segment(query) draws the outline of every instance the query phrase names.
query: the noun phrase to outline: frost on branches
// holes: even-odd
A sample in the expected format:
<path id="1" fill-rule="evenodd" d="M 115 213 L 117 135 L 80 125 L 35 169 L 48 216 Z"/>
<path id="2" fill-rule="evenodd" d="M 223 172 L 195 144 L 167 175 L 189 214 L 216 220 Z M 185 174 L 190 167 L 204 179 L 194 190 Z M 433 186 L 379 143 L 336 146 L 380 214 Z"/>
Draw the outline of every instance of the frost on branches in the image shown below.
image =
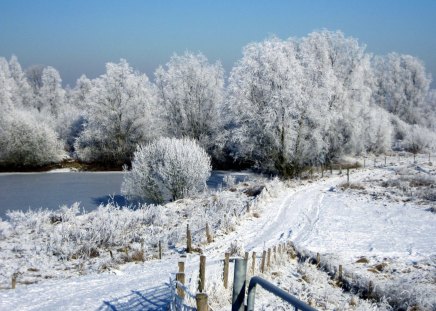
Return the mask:
<path id="1" fill-rule="evenodd" d="M 166 131 L 169 135 L 177 138 L 188 137 L 195 139 L 204 147 L 208 150 L 214 147 L 215 139 L 219 132 L 221 125 L 221 119 L 220 115 L 221 107 L 224 97 L 224 71 L 220 63 L 209 64 L 206 57 L 200 53 L 196 55 L 186 52 L 183 56 L 173 55 L 165 67 L 159 67 L 156 71 L 156 84 L 158 91 L 158 99 L 160 104 L 163 108 L 164 122 Z"/>
<path id="2" fill-rule="evenodd" d="M 180 199 L 187 195 L 200 191 L 206 187 L 206 182 L 210 175 L 211 169 L 211 163 L 210 158 L 204 150 L 194 140 L 187 138 L 180 139 L 170 138 L 161 138 L 146 145 L 140 145 L 135 152 L 131 171 L 126 171 L 122 187 L 122 193 L 129 197 L 135 197 L 151 199 L 157 202 Z"/>
<path id="3" fill-rule="evenodd" d="M 83 131 L 75 142 L 75 147 L 78 157 L 85 162 L 97 162 L 117 164 L 121 165 L 129 161 L 138 143 L 145 143 L 158 133 L 154 123 L 153 113 L 155 92 L 146 75 L 134 71 L 125 60 L 121 60 L 118 64 L 109 62 L 106 66 L 106 73 L 93 81 L 90 90 L 86 92 L 84 105 L 85 109 L 85 122 Z"/>

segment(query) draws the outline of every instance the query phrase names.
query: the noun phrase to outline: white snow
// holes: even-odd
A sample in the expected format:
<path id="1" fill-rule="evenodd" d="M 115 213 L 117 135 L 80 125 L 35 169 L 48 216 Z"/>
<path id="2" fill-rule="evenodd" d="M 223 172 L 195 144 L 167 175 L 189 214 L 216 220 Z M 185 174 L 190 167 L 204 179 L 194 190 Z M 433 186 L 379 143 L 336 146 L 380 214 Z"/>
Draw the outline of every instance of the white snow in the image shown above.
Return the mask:
<path id="1" fill-rule="evenodd" d="M 217 279 L 221 272 L 221 260 L 229 246 L 236 241 L 246 251 L 255 251 L 259 254 L 263 249 L 291 239 L 298 248 L 320 253 L 323 261 L 334 265 L 343 264 L 346 272 L 374 280 L 376 286 L 387 294 L 389 300 L 401 283 L 411 301 L 418 301 L 425 306 L 435 306 L 435 298 L 430 294 L 435 292 L 434 278 L 436 269 L 436 215 L 426 210 L 427 205 L 420 205 L 413 201 L 407 202 L 391 200 L 382 194 L 383 189 L 373 185 L 374 180 L 384 180 L 395 176 L 395 171 L 390 168 L 372 168 L 352 172 L 350 176 L 353 183 L 362 183 L 366 190 L 341 190 L 340 184 L 346 181 L 346 175 L 338 176 L 336 171 L 332 177 L 311 181 L 294 181 L 284 184 L 279 182 L 267 188 L 258 199 L 256 213 L 261 213 L 259 218 L 253 211 L 245 216 L 232 232 L 225 234 L 217 231 L 214 244 L 201 245 L 208 262 L 207 271 Z M 120 267 L 119 272 L 86 275 L 57 280 L 49 280 L 25 286 L 18 284 L 16 290 L 4 290 L 0 292 L 0 310 L 53 310 L 61 308 L 67 310 L 109 310 L 111 305 L 133 310 L 142 308 L 151 309 L 143 304 L 168 301 L 170 294 L 163 289 L 171 273 L 175 273 L 180 254 L 168 253 L 162 261 L 154 260 L 139 264 L 130 263 Z M 333 288 L 326 289 L 329 283 L 326 278 L 322 293 L 312 285 L 296 286 L 299 273 L 308 273 L 307 268 L 295 264 L 278 267 L 278 275 L 266 274 L 289 289 L 300 290 L 312 286 L 312 291 L 319 293 L 311 297 L 326 297 L 330 295 L 343 295 Z M 194 292 L 198 265 L 198 255 L 193 254 L 186 259 L 186 267 L 189 284 Z M 384 271 L 368 271 L 380 262 L 386 263 L 387 267 Z M 272 307 L 271 297 L 261 296 L 260 305 Z M 216 284 L 215 293 L 210 293 L 213 299 L 223 291 Z M 368 258 L 368 263 L 355 263 L 361 257 Z M 325 303 L 325 307 L 318 305 L 319 309 L 327 309 L 333 302 Z M 340 298 L 336 301 L 350 301 L 350 297 Z M 222 300 L 228 301 L 229 296 L 223 295 Z M 293 268 L 305 271 L 295 272 Z M 311 272 L 317 279 L 322 278 Z M 420 293 L 412 289 L 419 288 Z"/>

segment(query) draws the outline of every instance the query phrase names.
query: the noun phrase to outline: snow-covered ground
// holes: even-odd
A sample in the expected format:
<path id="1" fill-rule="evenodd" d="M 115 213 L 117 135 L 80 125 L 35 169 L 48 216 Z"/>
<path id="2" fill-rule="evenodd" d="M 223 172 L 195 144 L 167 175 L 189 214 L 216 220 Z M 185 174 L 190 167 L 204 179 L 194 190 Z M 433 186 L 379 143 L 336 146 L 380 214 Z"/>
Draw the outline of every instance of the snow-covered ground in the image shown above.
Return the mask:
<path id="1" fill-rule="evenodd" d="M 322 179 L 270 184 L 262 193 L 250 213 L 242 217 L 229 232 L 217 232 L 213 243 L 201 246 L 207 258 L 207 272 L 211 281 L 208 287 L 215 309 L 229 309 L 225 304 L 231 295 L 217 283 L 221 270 L 221 260 L 230 246 L 241 251 L 261 251 L 280 242 L 292 241 L 299 250 L 321 253 L 322 264 L 331 269 L 341 264 L 345 267 L 345 276 L 358 280 L 372 280 L 376 290 L 387 296 L 386 301 L 396 300 L 404 305 L 418 304 L 429 310 L 436 308 L 436 238 L 436 214 L 429 210 L 434 206 L 434 201 L 425 200 L 415 193 L 434 188 L 434 183 L 421 190 L 412 182 L 412 192 L 406 190 L 399 193 L 394 188 L 382 183 L 402 176 L 399 169 L 413 171 L 419 176 L 426 173 L 426 179 L 435 177 L 434 167 L 424 163 L 418 165 L 402 161 L 375 168 L 352 170 L 350 176 L 351 187 L 345 187 L 346 175 L 339 175 L 335 170 L 333 175 Z M 18 284 L 15 290 L 6 289 L 0 292 L 0 310 L 55 310 L 61 307 L 66 310 L 123 310 L 156 309 L 170 299 L 170 293 L 165 286 L 171 274 L 177 271 L 177 263 L 181 255 L 176 252 L 166 252 L 164 260 L 151 260 L 144 263 L 129 263 L 103 273 L 80 276 L 71 276 L 66 279 L 43 280 L 36 284 L 26 285 Z M 358 299 L 352 294 L 344 293 L 330 281 L 326 273 L 318 271 L 306 263 L 299 263 L 286 257 L 265 276 L 303 299 L 309 299 L 314 306 L 320 309 L 363 310 L 385 308 L 385 303 L 375 305 Z M 194 254 L 185 258 L 189 286 L 194 292 L 198 263 L 198 255 Z M 257 304 L 267 310 L 280 305 L 271 296 L 260 294 Z M 175 250 L 182 249 L 183 238 L 181 239 Z"/>

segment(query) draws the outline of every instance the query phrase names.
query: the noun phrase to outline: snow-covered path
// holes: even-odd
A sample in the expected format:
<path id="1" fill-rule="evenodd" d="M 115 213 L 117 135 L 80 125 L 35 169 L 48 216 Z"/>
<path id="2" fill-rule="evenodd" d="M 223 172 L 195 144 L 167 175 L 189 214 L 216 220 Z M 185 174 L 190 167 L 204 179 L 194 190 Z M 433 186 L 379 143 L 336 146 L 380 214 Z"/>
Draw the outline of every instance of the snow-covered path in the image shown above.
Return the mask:
<path id="1" fill-rule="evenodd" d="M 217 237 L 215 242 L 204 248 L 210 270 L 218 268 L 218 263 L 232 241 L 239 240 L 246 250 L 259 252 L 264 248 L 289 239 L 293 240 L 295 244 L 320 253 L 333 253 L 340 256 L 343 260 L 353 260 L 357 255 L 380 254 L 387 256 L 409 256 L 413 258 L 421 256 L 429 256 L 436 253 L 436 215 L 408 205 L 400 204 L 386 204 L 382 201 L 374 201 L 344 192 L 329 191 L 330 188 L 345 180 L 344 176 L 331 178 L 301 185 L 282 192 L 278 197 L 267 202 L 261 216 L 248 218 L 233 232 L 225 236 Z M 111 303 L 130 303 L 131 310 L 155 307 L 156 299 L 146 308 L 147 300 L 141 293 L 152 296 L 162 291 L 162 285 L 167 282 L 170 274 L 176 272 L 178 256 L 172 255 L 161 261 L 156 260 L 140 264 L 129 264 L 116 274 L 90 275 L 63 280 L 47 281 L 37 284 L 17 287 L 14 291 L 9 290 L 0 292 L 0 310 L 57 310 L 61 307 L 66 310 L 111 310 Z M 198 255 L 188 255 L 186 268 L 188 275 L 198 268 Z M 352 175 L 356 181 L 372 174 L 374 176 L 382 172 L 375 171 L 362 171 Z M 158 295 L 157 301 L 166 298 Z M 135 299 L 136 295 L 142 299 Z"/>

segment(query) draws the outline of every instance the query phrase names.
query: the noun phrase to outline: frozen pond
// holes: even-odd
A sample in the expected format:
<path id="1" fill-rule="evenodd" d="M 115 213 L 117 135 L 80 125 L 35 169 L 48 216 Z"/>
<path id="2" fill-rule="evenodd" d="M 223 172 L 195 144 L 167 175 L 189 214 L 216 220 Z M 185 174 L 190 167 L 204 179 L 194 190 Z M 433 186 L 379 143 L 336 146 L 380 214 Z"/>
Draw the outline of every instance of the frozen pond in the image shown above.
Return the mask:
<path id="1" fill-rule="evenodd" d="M 123 172 L 59 172 L 57 173 L 12 173 L 0 174 L 0 218 L 5 218 L 5 214 L 7 210 L 23 210 L 44 208 L 55 209 L 64 204 L 70 205 L 75 202 L 80 202 L 82 207 L 88 211 L 94 209 L 102 203 L 106 203 L 112 199 L 123 206 L 125 199 L 121 196 L 120 191 L 123 176 Z M 232 173 L 220 171 L 214 171 L 207 184 L 209 188 L 216 189 L 222 184 L 225 174 L 234 174 L 238 181 L 248 178 L 249 173 Z"/>

